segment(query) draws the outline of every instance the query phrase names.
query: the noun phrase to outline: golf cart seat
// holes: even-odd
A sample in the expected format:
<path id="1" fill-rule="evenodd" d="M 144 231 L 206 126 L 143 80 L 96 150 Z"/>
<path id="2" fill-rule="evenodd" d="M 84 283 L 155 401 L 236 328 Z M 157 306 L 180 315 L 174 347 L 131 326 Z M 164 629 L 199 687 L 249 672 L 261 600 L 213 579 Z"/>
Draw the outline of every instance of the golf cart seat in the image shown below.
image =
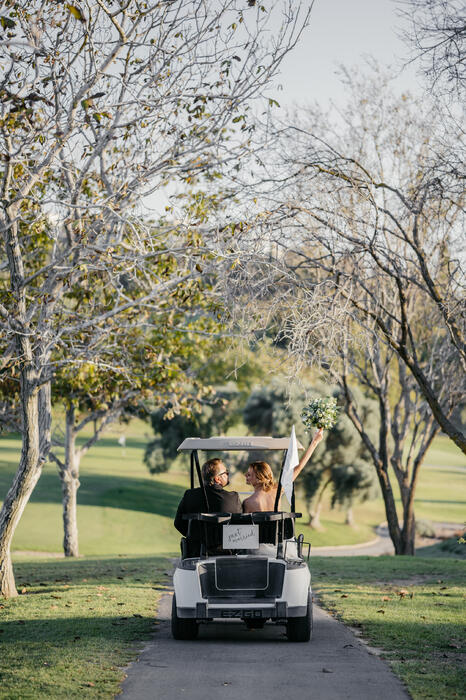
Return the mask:
<path id="1" fill-rule="evenodd" d="M 298 513 L 291 513 L 267 511 L 250 513 L 194 513 L 186 514 L 182 517 L 188 521 L 188 533 L 186 537 L 181 539 L 181 559 L 211 554 L 220 555 L 231 555 L 231 548 L 227 547 L 224 540 L 224 525 L 239 526 L 238 531 L 240 533 L 241 526 L 258 525 L 258 545 L 268 544 L 277 546 L 281 543 L 294 537 L 294 520 L 302 515 Z"/>

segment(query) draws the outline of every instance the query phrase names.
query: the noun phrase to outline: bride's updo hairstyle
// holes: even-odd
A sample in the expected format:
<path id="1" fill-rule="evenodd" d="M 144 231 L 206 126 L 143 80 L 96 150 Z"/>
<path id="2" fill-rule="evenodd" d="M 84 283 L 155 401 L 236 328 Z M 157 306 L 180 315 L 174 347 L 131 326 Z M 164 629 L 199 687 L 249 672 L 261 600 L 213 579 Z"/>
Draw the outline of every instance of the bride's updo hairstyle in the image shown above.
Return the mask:
<path id="1" fill-rule="evenodd" d="M 268 492 L 278 485 L 274 479 L 272 470 L 269 464 L 263 461 L 251 462 L 250 466 L 254 471 L 256 477 L 260 483 L 263 490 L 266 492 Z"/>

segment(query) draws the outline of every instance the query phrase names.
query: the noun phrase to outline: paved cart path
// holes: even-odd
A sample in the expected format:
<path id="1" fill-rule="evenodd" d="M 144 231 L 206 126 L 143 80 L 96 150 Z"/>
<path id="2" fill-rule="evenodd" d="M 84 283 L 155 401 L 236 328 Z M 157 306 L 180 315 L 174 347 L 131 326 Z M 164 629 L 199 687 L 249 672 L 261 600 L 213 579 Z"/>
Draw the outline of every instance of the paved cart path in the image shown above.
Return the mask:
<path id="1" fill-rule="evenodd" d="M 372 556 L 389 555 L 394 554 L 394 547 L 389 535 L 387 523 L 383 523 L 376 528 L 376 538 L 370 542 L 351 545 L 346 545 L 323 547 L 312 547 L 312 553 L 317 556 L 357 556 L 368 555 Z M 430 523 L 436 534 L 436 537 L 416 537 L 416 552 L 422 557 L 422 548 L 426 546 L 430 546 L 463 531 L 464 529 L 464 523 L 457 523 L 432 521 Z"/>
<path id="2" fill-rule="evenodd" d="M 200 626 L 199 638 L 194 641 L 174 641 L 170 635 L 171 594 L 164 594 L 161 599 L 158 616 L 159 623 L 155 637 L 142 652 L 138 661 L 130 666 L 121 697 L 127 700 L 239 700 L 289 700 L 293 697 L 314 700 L 408 700 L 409 696 L 385 662 L 373 654 L 344 626 L 318 607 L 314 606 L 314 638 L 308 643 L 289 643 L 284 634 L 284 627 L 267 624 L 263 630 L 247 630 L 243 623 L 234 621 Z"/>

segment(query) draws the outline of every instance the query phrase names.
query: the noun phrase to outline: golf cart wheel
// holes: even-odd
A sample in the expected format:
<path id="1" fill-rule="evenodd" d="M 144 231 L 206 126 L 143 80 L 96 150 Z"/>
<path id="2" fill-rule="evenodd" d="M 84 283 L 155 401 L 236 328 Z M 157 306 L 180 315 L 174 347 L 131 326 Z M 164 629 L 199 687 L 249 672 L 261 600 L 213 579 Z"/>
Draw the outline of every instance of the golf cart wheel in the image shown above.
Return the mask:
<path id="1" fill-rule="evenodd" d="M 287 625 L 287 632 L 288 640 L 292 642 L 307 642 L 312 638 L 313 620 L 312 596 L 309 592 L 306 616 L 300 617 L 288 618 Z"/>
<path id="2" fill-rule="evenodd" d="M 177 640 L 192 640 L 196 638 L 198 634 L 198 624 L 195 619 L 187 618 L 179 618 L 177 613 L 176 598 L 173 594 L 171 624 L 172 637 Z"/>

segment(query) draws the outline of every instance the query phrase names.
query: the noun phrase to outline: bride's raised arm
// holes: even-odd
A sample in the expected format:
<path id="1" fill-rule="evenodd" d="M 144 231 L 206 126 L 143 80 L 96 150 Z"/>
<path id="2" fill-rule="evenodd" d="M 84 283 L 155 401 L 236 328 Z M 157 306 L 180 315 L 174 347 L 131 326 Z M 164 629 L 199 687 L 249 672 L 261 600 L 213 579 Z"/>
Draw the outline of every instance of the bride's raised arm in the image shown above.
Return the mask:
<path id="1" fill-rule="evenodd" d="M 323 438 L 323 428 L 319 428 L 313 437 L 308 447 L 303 455 L 300 460 L 299 464 L 294 468 L 293 473 L 293 482 L 305 466 L 311 457 L 316 447 L 321 441 Z"/>

